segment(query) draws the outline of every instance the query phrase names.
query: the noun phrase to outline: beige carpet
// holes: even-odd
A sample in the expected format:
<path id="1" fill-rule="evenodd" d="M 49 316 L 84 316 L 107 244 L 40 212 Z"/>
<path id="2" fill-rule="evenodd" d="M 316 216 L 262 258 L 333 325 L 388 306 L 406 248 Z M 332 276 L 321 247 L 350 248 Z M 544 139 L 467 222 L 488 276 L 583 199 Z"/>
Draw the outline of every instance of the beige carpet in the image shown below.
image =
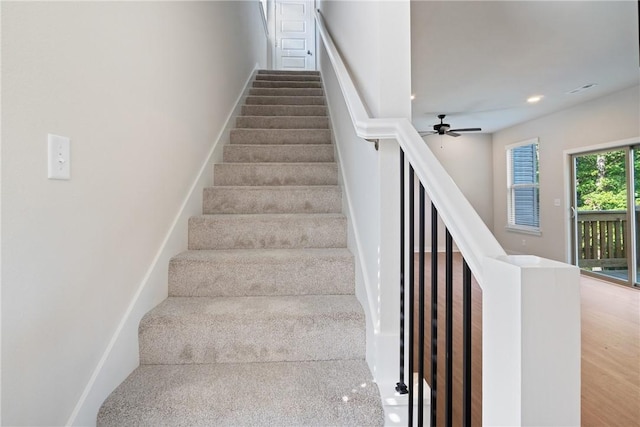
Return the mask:
<path id="1" fill-rule="evenodd" d="M 347 248 L 347 223 L 342 211 L 338 174 L 320 76 L 317 72 L 281 72 L 260 70 L 223 154 L 223 163 L 214 165 L 214 185 L 203 193 L 203 214 L 189 219 L 189 250 L 172 258 L 169 268 L 169 298 L 142 318 L 139 331 L 141 365 L 106 400 L 98 413 L 98 426 L 212 426 L 216 425 L 323 426 L 383 425 L 384 417 L 378 390 L 365 361 L 365 321 L 363 311 L 354 294 L 354 260 Z"/>

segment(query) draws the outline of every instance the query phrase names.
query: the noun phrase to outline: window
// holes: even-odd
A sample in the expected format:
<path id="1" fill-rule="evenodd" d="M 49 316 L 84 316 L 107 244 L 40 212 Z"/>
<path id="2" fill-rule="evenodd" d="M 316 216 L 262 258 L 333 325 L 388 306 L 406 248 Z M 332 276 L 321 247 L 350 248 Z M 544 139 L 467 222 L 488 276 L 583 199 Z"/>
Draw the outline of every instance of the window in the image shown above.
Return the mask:
<path id="1" fill-rule="evenodd" d="M 507 228 L 511 230 L 540 234 L 539 210 L 539 198 L 538 139 L 536 138 L 507 146 L 508 206 L 508 221 Z"/>

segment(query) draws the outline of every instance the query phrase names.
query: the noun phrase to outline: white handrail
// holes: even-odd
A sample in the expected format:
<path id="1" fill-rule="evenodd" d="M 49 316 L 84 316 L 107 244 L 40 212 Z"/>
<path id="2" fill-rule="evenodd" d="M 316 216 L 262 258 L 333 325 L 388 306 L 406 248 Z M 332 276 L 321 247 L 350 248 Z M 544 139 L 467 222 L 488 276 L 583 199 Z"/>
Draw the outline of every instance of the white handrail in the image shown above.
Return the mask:
<path id="1" fill-rule="evenodd" d="M 268 24 L 266 16 L 266 3 L 261 0 L 258 0 L 257 3 L 260 11 L 260 15 L 263 26 L 265 37 L 269 38 Z"/>
<path id="2" fill-rule="evenodd" d="M 318 30 L 336 75 L 357 135 L 365 139 L 396 139 L 404 151 L 407 159 L 413 167 L 417 176 L 423 184 L 427 194 L 436 207 L 441 218 L 451 234 L 481 287 L 484 287 L 483 262 L 484 257 L 496 257 L 506 255 L 506 253 L 471 205 L 425 143 L 411 123 L 406 118 L 370 118 L 343 61 L 327 29 L 320 13 L 316 10 L 315 15 Z"/>

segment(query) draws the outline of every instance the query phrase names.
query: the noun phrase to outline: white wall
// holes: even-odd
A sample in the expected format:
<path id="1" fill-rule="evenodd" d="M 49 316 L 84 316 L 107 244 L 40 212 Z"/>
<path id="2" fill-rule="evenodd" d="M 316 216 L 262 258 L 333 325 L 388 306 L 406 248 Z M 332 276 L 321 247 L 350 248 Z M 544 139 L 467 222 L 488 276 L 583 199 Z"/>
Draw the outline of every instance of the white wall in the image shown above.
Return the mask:
<path id="1" fill-rule="evenodd" d="M 552 259 L 567 262 L 567 241 L 569 230 L 569 201 L 566 196 L 565 167 L 565 159 L 564 150 L 580 147 L 587 147 L 608 142 L 636 138 L 640 141 L 640 87 L 636 86 L 541 118 L 518 125 L 495 133 L 493 138 L 494 192 L 494 233 L 501 244 L 508 252 L 533 254 Z M 506 145 L 528 139 L 539 136 L 540 200 L 540 224 L 542 231 L 541 237 L 506 231 L 507 198 L 506 181 Z M 560 206 L 554 206 L 554 199 L 560 199 Z"/>
<path id="2" fill-rule="evenodd" d="M 397 287 L 399 271 L 397 256 L 399 239 L 398 220 L 399 210 L 398 179 L 399 164 L 397 142 L 381 141 L 380 151 L 375 151 L 372 144 L 356 136 L 339 88 L 324 49 L 320 49 L 319 58 L 327 95 L 342 174 L 342 183 L 346 194 L 350 229 L 349 247 L 356 257 L 356 289 L 358 297 L 365 307 L 368 323 L 367 356 L 376 381 L 390 380 L 383 371 L 386 367 L 378 369 L 373 360 L 384 363 L 382 352 L 396 352 L 399 296 Z M 377 1 L 319 1 L 318 6 L 371 117 L 410 117 L 410 6 L 408 1 L 381 2 Z M 380 338 L 386 334 L 393 342 L 393 347 L 383 344 Z M 392 242 L 385 245 L 380 242 Z"/>
<path id="3" fill-rule="evenodd" d="M 436 135 L 431 135 L 424 138 L 428 146 L 489 229 L 493 228 L 493 159 L 492 136 L 488 134 L 464 134 L 459 137 L 455 137 Z M 429 251 L 431 242 L 430 223 L 430 202 L 427 198 L 426 219 L 427 228 L 426 245 Z M 444 251 L 445 246 L 445 238 L 444 225 L 441 220 L 438 227 L 438 250 Z M 415 241 L 417 246 L 418 235 L 416 230 Z M 416 183 L 416 205 L 418 195 Z M 416 207 L 416 219 L 418 214 L 418 207 Z"/>
<path id="4" fill-rule="evenodd" d="M 161 246 L 166 236 L 176 252 L 186 247 L 186 227 L 177 230 L 180 236 L 168 234 L 183 202 L 193 209 L 198 203 L 186 203 L 186 198 L 257 62 L 265 64 L 264 35 L 257 2 L 2 2 L 2 425 L 31 425 L 94 424 L 96 403 L 137 364 L 137 318 L 166 296 L 166 250 Z M 46 137 L 48 132 L 71 137 L 71 181 L 52 181 L 46 179 Z M 112 350 L 117 357 L 104 353 L 119 326 L 125 325 Z M 130 319 L 125 316 L 137 292 L 142 292 Z M 81 406 L 81 396 L 92 399 L 92 408 Z M 155 257 L 163 258 L 154 266 Z"/>

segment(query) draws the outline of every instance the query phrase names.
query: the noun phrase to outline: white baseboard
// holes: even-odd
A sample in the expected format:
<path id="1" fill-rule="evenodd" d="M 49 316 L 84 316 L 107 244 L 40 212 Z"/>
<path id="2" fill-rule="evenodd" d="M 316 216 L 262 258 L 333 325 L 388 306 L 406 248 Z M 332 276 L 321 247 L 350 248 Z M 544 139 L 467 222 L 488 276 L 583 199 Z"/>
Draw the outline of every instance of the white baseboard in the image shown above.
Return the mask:
<path id="1" fill-rule="evenodd" d="M 382 394 L 383 407 L 385 414 L 385 426 L 408 426 L 408 406 L 409 400 L 407 394 L 401 395 L 396 392 L 394 393 Z M 423 385 L 424 389 L 423 396 L 423 410 L 426 417 L 428 417 L 430 406 L 431 391 L 427 382 L 423 378 Z M 418 378 L 417 373 L 414 373 L 413 420 L 418 419 Z M 379 389 L 392 390 L 395 388 L 395 383 L 378 384 Z"/>
<path id="2" fill-rule="evenodd" d="M 234 106 L 227 116 L 224 129 L 220 131 L 180 207 L 144 277 L 138 287 L 104 352 L 68 420 L 66 425 L 95 425 L 97 412 L 105 399 L 139 364 L 138 341 L 138 326 L 142 316 L 166 298 L 168 293 L 167 282 L 167 270 L 170 258 L 187 248 L 187 226 L 189 217 L 201 213 L 203 188 L 213 185 L 213 163 L 221 159 L 223 147 L 229 140 L 230 130 L 235 127 L 235 119 L 238 115 L 249 91 L 250 85 L 258 69 L 256 64 Z"/>

